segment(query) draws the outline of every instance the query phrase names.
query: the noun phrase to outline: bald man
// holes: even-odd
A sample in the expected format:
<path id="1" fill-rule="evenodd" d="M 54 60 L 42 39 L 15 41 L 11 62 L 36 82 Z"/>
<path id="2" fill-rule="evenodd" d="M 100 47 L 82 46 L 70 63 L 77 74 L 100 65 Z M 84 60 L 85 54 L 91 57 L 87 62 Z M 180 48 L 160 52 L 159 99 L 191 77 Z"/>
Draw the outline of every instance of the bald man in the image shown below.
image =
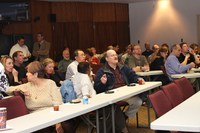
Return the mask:
<path id="1" fill-rule="evenodd" d="M 140 79 L 143 81 L 141 82 L 145 82 L 144 80 L 136 75 L 134 71 L 133 71 L 129 68 L 118 63 L 118 57 L 117 53 L 113 50 L 108 50 L 105 57 L 106 61 L 105 65 L 98 71 L 96 75 L 95 82 L 94 86 L 97 93 L 105 92 L 105 91 L 114 89 L 125 85 L 129 85 L 131 83 L 138 83 L 136 82 Z M 127 109 L 125 113 L 125 117 L 133 118 L 136 113 L 142 104 L 142 100 L 137 96 L 133 96 L 135 97 L 131 97 L 123 100 L 125 101 L 129 104 L 129 108 Z"/>

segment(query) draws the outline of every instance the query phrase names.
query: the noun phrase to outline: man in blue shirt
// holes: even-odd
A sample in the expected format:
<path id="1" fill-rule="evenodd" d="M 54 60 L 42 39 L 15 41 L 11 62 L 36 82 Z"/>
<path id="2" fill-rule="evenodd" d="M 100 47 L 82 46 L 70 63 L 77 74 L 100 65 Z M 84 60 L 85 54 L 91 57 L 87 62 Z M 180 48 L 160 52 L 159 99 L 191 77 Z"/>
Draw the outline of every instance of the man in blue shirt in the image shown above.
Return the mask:
<path id="1" fill-rule="evenodd" d="M 172 74 L 177 74 L 186 73 L 188 69 L 192 68 L 196 67 L 195 66 L 194 62 L 189 63 L 191 64 L 184 65 L 180 64 L 180 63 L 177 57 L 179 57 L 181 52 L 181 48 L 179 44 L 174 44 L 171 49 L 172 51 L 170 55 L 168 57 L 166 61 L 165 66 L 166 72 L 170 80 L 174 80 L 171 77 Z"/>

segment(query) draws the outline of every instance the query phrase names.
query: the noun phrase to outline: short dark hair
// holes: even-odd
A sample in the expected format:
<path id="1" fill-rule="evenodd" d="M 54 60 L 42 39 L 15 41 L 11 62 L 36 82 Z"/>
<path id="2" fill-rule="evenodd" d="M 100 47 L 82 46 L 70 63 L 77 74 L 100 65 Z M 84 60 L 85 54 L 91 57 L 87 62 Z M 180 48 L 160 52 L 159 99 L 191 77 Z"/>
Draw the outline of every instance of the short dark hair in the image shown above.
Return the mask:
<path id="1" fill-rule="evenodd" d="M 183 42 L 179 44 L 181 48 L 182 48 L 184 44 L 188 44 L 185 42 Z"/>
<path id="2" fill-rule="evenodd" d="M 15 51 L 12 56 L 12 57 L 15 62 L 15 57 L 17 57 L 19 53 L 24 53 L 21 51 Z"/>
<path id="3" fill-rule="evenodd" d="M 23 39 L 24 40 L 25 39 L 24 36 L 19 36 L 17 40 L 19 41 L 19 40 Z"/>
<path id="4" fill-rule="evenodd" d="M 78 66 L 77 70 L 78 68 L 78 72 L 85 74 L 87 74 L 90 66 L 88 62 L 80 62 L 78 65 Z"/>
<path id="5" fill-rule="evenodd" d="M 73 58 L 75 61 L 75 57 L 78 56 L 78 52 L 83 50 L 80 49 L 78 49 L 74 51 Z"/>

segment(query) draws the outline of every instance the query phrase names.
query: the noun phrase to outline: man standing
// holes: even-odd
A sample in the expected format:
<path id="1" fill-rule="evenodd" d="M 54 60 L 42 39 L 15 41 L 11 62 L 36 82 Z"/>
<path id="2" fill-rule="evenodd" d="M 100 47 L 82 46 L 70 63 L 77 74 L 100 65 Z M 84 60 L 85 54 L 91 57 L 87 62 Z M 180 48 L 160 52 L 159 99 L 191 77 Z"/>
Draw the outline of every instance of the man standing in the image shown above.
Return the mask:
<path id="1" fill-rule="evenodd" d="M 77 50 L 75 50 L 74 53 L 74 59 L 75 59 L 72 63 L 71 62 L 67 68 L 66 75 L 65 79 L 71 79 L 73 75 L 74 76 L 78 71 L 77 72 L 77 67 L 80 61 L 81 62 L 85 62 L 85 55 L 83 51 L 79 49 Z"/>
<path id="2" fill-rule="evenodd" d="M 177 57 L 179 57 L 181 52 L 181 48 L 179 44 L 174 44 L 171 49 L 172 49 L 172 51 L 170 55 L 168 57 L 166 61 L 165 66 L 166 72 L 170 80 L 174 80 L 171 77 L 172 74 L 177 74 L 186 73 L 188 69 L 192 68 L 196 67 L 195 66 L 194 62 L 189 63 L 191 64 L 182 65 L 179 61 Z"/>
<path id="3" fill-rule="evenodd" d="M 35 58 L 35 60 L 41 61 L 44 60 L 44 59 L 49 57 L 50 45 L 50 43 L 45 40 L 43 34 L 41 33 L 37 33 L 36 40 L 37 38 L 37 42 L 34 43 L 33 47 L 33 51 L 32 53 Z"/>
<path id="4" fill-rule="evenodd" d="M 97 93 L 105 92 L 105 91 L 120 87 L 125 85 L 129 85 L 131 83 L 137 82 L 139 78 L 144 83 L 145 81 L 141 78 L 140 78 L 129 68 L 118 63 L 118 58 L 117 53 L 113 50 L 108 50 L 105 55 L 106 61 L 105 65 L 98 71 L 96 75 L 95 82 L 94 86 Z M 135 97 L 131 97 L 124 100 L 125 101 L 129 104 L 129 107 L 125 113 L 125 115 L 131 118 L 133 118 L 135 114 L 138 110 L 142 104 L 142 100 L 137 96 L 133 96 Z"/>
<path id="5" fill-rule="evenodd" d="M 9 56 L 10 54 L 10 57 L 12 57 L 14 52 L 19 51 L 21 51 L 23 53 L 24 57 L 24 62 L 27 62 L 29 60 L 27 59 L 31 57 L 31 53 L 29 52 L 28 48 L 25 44 L 25 40 L 23 36 L 20 36 L 18 39 L 17 44 L 16 44 L 11 48 L 10 52 Z"/>

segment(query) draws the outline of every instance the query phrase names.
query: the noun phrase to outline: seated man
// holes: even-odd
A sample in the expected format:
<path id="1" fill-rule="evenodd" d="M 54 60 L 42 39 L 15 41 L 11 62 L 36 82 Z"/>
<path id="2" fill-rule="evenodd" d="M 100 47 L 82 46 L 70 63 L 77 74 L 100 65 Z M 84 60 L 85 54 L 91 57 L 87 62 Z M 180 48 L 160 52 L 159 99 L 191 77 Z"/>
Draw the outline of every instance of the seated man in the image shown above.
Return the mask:
<path id="1" fill-rule="evenodd" d="M 73 84 L 75 92 L 76 92 L 78 98 L 83 98 L 83 96 L 91 97 L 95 95 L 96 95 L 96 91 L 94 90 L 93 85 L 90 79 L 90 76 L 91 70 L 88 62 L 80 62 L 78 65 L 78 71 L 74 76 L 72 79 Z M 126 127 L 125 120 L 125 119 L 122 112 L 118 106 L 115 106 L 115 115 L 116 131 L 119 132 L 124 133 L 128 133 L 128 131 Z M 106 129 L 108 133 L 111 132 L 112 127 L 110 123 L 112 122 L 111 119 L 111 110 L 110 106 L 109 106 L 105 107 L 107 121 L 106 119 Z M 102 115 L 102 110 L 100 110 L 100 115 Z M 103 128 L 99 129 L 102 130 L 102 129 Z"/>
<path id="2" fill-rule="evenodd" d="M 62 56 L 63 54 L 63 58 L 60 62 L 59 60 L 58 66 L 58 70 L 61 72 L 66 72 L 67 71 L 67 67 L 68 67 L 71 62 L 72 64 L 72 60 L 70 58 L 70 54 L 68 49 L 66 49 L 64 50 Z"/>
<path id="3" fill-rule="evenodd" d="M 141 48 L 139 44 L 136 44 L 132 46 L 132 55 L 131 55 L 128 57 L 127 58 L 125 62 L 125 64 L 129 66 L 134 72 L 149 71 L 149 65 L 145 56 L 142 55 L 142 53 Z"/>
<path id="4" fill-rule="evenodd" d="M 83 51 L 79 49 L 78 49 L 74 51 L 74 61 L 72 63 L 71 62 L 67 68 L 65 79 L 71 79 L 77 72 L 77 67 L 80 61 L 81 62 L 85 62 L 85 55 Z"/>
<path id="5" fill-rule="evenodd" d="M 174 44 L 171 49 L 173 49 L 170 51 L 172 51 L 170 55 L 168 57 L 166 61 L 165 66 L 166 72 L 170 80 L 174 80 L 171 77 L 172 74 L 177 74 L 186 73 L 190 68 L 194 68 L 195 66 L 196 65 L 192 62 L 189 64 L 184 65 L 180 63 L 177 57 L 179 57 L 181 52 L 181 48 L 179 44 Z"/>
<path id="6" fill-rule="evenodd" d="M 94 86 L 97 93 L 105 92 L 105 91 L 120 87 L 125 85 L 129 85 L 130 83 L 137 82 L 139 78 L 131 69 L 118 63 L 118 57 L 115 51 L 113 50 L 108 50 L 105 57 L 106 61 L 105 65 L 98 71 L 96 75 L 95 82 Z M 142 104 L 142 100 L 137 96 L 133 96 L 124 100 L 125 101 L 129 104 L 129 108 L 126 110 L 125 115 L 131 118 L 133 118 L 135 114 L 138 110 Z M 142 81 L 143 83 L 144 81 L 141 77 Z"/>
<path id="7" fill-rule="evenodd" d="M 15 52 L 14 52 L 12 57 L 14 62 L 14 67 L 17 72 L 18 72 L 18 79 L 20 82 L 24 79 L 26 78 L 27 69 L 26 71 L 25 66 L 23 62 L 24 62 L 24 56 L 22 51 L 17 51 Z"/>
<path id="8" fill-rule="evenodd" d="M 188 44 L 184 42 L 180 44 L 181 49 L 181 53 L 179 57 L 178 58 L 179 62 L 183 65 L 190 64 L 188 63 L 194 62 L 195 64 L 199 64 L 200 63 L 199 59 L 193 49 L 189 48 Z"/>

